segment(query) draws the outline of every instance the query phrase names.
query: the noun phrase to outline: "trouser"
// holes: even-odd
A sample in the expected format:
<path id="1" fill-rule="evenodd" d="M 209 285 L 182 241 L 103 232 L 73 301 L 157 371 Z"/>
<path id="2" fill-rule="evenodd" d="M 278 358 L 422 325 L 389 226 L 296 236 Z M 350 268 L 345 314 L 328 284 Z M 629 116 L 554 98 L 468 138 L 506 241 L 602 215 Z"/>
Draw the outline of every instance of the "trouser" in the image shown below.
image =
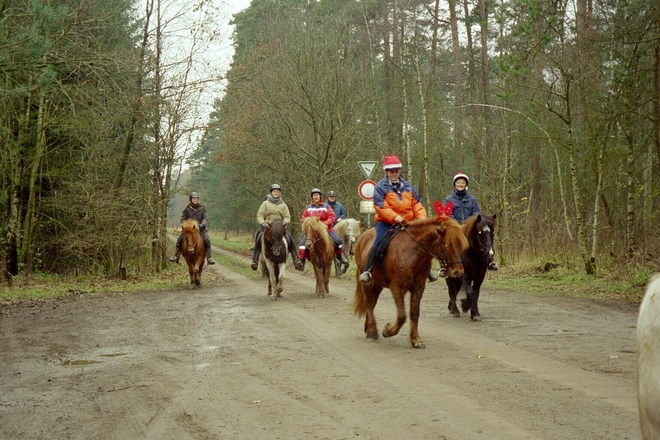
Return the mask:
<path id="1" fill-rule="evenodd" d="M 253 261 L 257 261 L 259 257 L 261 250 L 261 241 L 263 233 L 265 227 L 261 225 L 256 234 L 255 239 L 253 250 L 252 259 Z M 288 250 L 291 254 L 294 261 L 296 260 L 297 256 L 292 237 L 287 230 L 286 238 Z"/>
<path id="2" fill-rule="evenodd" d="M 381 221 L 377 221 L 379 222 L 375 222 L 374 227 L 376 231 L 376 235 L 372 246 L 369 251 L 366 264 L 363 272 L 370 272 L 376 260 L 377 252 L 380 245 L 382 239 L 392 227 L 392 225 Z"/>

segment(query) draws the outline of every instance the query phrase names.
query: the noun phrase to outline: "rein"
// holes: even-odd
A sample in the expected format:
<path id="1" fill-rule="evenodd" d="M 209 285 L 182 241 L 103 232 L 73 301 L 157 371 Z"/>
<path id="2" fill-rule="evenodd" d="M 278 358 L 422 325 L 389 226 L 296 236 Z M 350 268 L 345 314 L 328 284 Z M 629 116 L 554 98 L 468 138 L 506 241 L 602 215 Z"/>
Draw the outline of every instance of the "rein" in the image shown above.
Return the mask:
<path id="1" fill-rule="evenodd" d="M 444 252 L 442 257 L 439 257 L 434 254 L 418 241 L 414 235 L 404 226 L 406 225 L 401 225 L 401 229 L 405 230 L 410 236 L 413 240 L 418 246 L 418 247 L 424 251 L 433 258 L 437 259 L 443 267 L 447 267 L 451 264 L 461 263 L 463 261 L 447 261 L 446 257 L 445 259 Z"/>

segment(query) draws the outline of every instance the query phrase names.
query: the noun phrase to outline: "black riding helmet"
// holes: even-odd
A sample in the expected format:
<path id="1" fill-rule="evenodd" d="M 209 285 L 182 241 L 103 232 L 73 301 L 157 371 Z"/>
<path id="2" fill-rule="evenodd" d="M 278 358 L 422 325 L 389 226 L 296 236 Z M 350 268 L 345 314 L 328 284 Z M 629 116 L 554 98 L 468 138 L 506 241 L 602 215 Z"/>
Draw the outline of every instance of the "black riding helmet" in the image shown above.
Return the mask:
<path id="1" fill-rule="evenodd" d="M 270 192 L 271 192 L 276 189 L 281 191 L 281 186 L 278 184 L 272 184 L 270 187 L 269 193 Z"/>
<path id="2" fill-rule="evenodd" d="M 192 198 L 199 198 L 198 194 L 195 192 L 191 192 L 189 195 L 189 200 L 192 200 Z"/>
<path id="3" fill-rule="evenodd" d="M 328 192 L 326 196 L 329 197 L 336 197 L 336 192 L 332 190 Z"/>

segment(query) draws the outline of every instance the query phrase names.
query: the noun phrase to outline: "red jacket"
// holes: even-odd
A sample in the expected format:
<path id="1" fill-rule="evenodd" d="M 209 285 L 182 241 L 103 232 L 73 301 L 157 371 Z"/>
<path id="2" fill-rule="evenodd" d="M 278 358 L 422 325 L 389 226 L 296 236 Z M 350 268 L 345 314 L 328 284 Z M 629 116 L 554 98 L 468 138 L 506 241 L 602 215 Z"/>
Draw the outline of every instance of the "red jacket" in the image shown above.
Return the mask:
<path id="1" fill-rule="evenodd" d="M 301 221 L 308 217 L 314 216 L 319 217 L 322 222 L 327 226 L 329 232 L 333 230 L 333 226 L 335 219 L 335 214 L 332 208 L 325 202 L 322 200 L 317 203 L 312 201 L 305 209 L 302 214 Z"/>

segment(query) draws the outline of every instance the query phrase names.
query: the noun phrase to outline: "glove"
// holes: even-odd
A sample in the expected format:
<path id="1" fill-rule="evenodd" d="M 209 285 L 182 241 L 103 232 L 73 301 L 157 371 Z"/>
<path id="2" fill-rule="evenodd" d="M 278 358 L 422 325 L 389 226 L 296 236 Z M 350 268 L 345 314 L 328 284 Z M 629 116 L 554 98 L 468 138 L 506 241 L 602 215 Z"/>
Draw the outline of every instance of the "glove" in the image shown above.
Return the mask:
<path id="1" fill-rule="evenodd" d="M 264 228 L 265 228 L 269 226 L 270 225 L 266 222 L 265 222 L 260 225 Z"/>

